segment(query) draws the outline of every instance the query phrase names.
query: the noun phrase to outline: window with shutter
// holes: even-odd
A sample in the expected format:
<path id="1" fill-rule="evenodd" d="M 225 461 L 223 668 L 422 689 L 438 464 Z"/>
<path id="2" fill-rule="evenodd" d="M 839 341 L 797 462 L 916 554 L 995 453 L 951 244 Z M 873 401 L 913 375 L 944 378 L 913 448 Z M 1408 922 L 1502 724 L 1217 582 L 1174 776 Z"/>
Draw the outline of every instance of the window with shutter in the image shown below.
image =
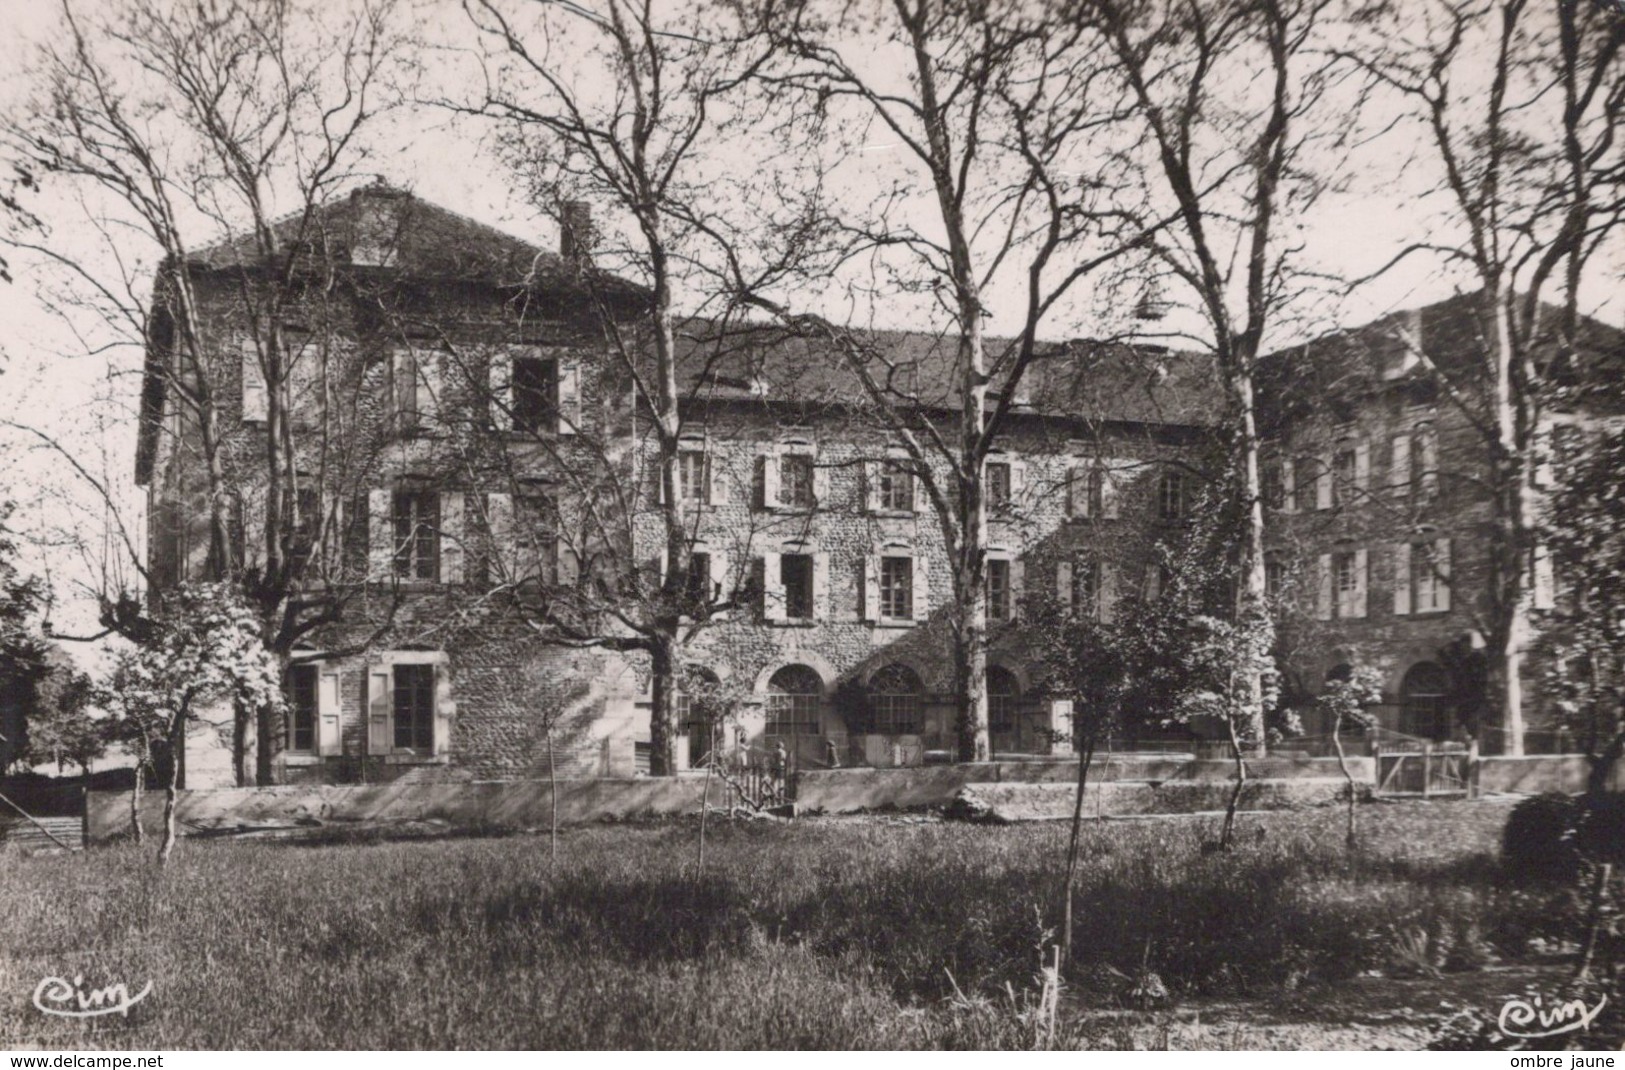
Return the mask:
<path id="1" fill-rule="evenodd" d="M 779 561 L 784 602 L 784 617 L 788 620 L 811 620 L 814 615 L 814 567 L 813 555 L 801 553 L 786 553 L 780 555 Z"/>
<path id="2" fill-rule="evenodd" d="M 1010 507 L 1012 500 L 1012 465 L 1006 461 L 988 461 L 985 467 L 985 495 L 989 510 L 1004 510 Z"/>
<path id="3" fill-rule="evenodd" d="M 300 664 L 290 666 L 287 673 L 286 688 L 288 707 L 286 749 L 298 752 L 313 752 L 316 747 L 319 702 L 318 693 L 318 666 L 314 664 Z"/>
<path id="4" fill-rule="evenodd" d="M 1011 617 L 1011 562 L 1006 559 L 989 559 L 986 563 L 986 585 L 988 609 L 988 618 L 993 621 L 1008 621 Z"/>
<path id="5" fill-rule="evenodd" d="M 791 508 L 811 508 L 815 503 L 815 460 L 812 455 L 798 452 L 786 452 L 779 455 L 777 469 L 778 505 Z"/>
<path id="6" fill-rule="evenodd" d="M 435 749 L 434 731 L 436 716 L 436 670 L 433 664 L 395 664 L 392 670 L 392 741 L 394 749 L 430 753 Z"/>
<path id="7" fill-rule="evenodd" d="M 533 357 L 518 357 L 511 360 L 511 426 L 514 431 L 532 434 L 553 431 L 557 413 L 558 381 L 558 364 L 556 360 Z"/>
<path id="8" fill-rule="evenodd" d="M 913 561 L 911 557 L 887 556 L 882 558 L 879 573 L 880 618 L 887 621 L 905 621 L 913 619 Z"/>
<path id="9" fill-rule="evenodd" d="M 678 475 L 679 491 L 683 501 L 692 504 L 708 504 L 710 499 L 711 481 L 707 454 L 700 450 L 684 450 L 678 454 Z"/>
<path id="10" fill-rule="evenodd" d="M 433 581 L 439 579 L 439 502 L 436 493 L 428 491 L 396 491 L 393 496 L 394 574 L 398 579 Z"/>
<path id="11" fill-rule="evenodd" d="M 912 512 L 914 508 L 914 476 L 903 461 L 889 460 L 880 465 L 879 509 L 892 512 Z"/>

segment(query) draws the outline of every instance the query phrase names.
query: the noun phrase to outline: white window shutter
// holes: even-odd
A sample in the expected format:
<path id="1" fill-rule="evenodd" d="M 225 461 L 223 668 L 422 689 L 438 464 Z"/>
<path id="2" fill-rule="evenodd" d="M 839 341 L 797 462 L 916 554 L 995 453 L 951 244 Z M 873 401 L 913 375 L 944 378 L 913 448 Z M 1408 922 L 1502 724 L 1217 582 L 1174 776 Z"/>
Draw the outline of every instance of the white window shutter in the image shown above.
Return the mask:
<path id="1" fill-rule="evenodd" d="M 1320 620 L 1331 620 L 1333 613 L 1333 579 L 1332 556 L 1328 554 L 1321 554 L 1318 559 L 1316 618 Z"/>
<path id="2" fill-rule="evenodd" d="M 1281 459 L 1282 511 L 1288 513 L 1297 512 L 1296 477 L 1297 464 L 1295 458 L 1285 455 Z"/>
<path id="3" fill-rule="evenodd" d="M 1331 466 L 1323 459 L 1317 459 L 1318 469 L 1316 480 L 1316 509 L 1325 510 L 1332 508 L 1333 496 L 1333 472 Z"/>
<path id="4" fill-rule="evenodd" d="M 1114 616 L 1118 590 L 1117 568 L 1109 562 L 1101 562 L 1098 568 L 1099 587 L 1097 592 L 1098 618 L 1101 622 L 1111 622 Z"/>
<path id="5" fill-rule="evenodd" d="M 369 672 L 367 741 L 369 755 L 387 755 L 392 748 L 392 723 L 393 705 L 392 688 L 393 674 L 389 665 L 371 666 Z"/>
<path id="6" fill-rule="evenodd" d="M 268 418 L 268 390 L 263 368 L 260 362 L 255 340 L 252 336 L 243 338 L 241 348 L 242 415 L 243 421 L 262 422 Z"/>
<path id="7" fill-rule="evenodd" d="M 914 621 L 924 621 L 930 618 L 929 560 L 922 554 L 916 554 L 912 559 L 912 583 L 913 615 Z"/>
<path id="8" fill-rule="evenodd" d="M 461 492 L 442 492 L 439 497 L 440 521 L 440 581 L 446 584 L 463 584 L 465 572 L 465 495 Z"/>
<path id="9" fill-rule="evenodd" d="M 1369 562 L 1368 551 L 1362 548 L 1354 551 L 1355 589 L 1353 594 L 1352 617 L 1365 619 L 1368 615 L 1368 575 Z"/>
<path id="10" fill-rule="evenodd" d="M 712 601 L 727 601 L 733 596 L 730 581 L 728 556 L 726 552 L 713 550 L 709 555 L 710 569 L 710 593 Z"/>
<path id="11" fill-rule="evenodd" d="M 1064 470 L 1065 490 L 1064 515 L 1070 518 L 1087 517 L 1087 484 L 1082 482 L 1087 470 L 1076 462 L 1068 462 Z"/>
<path id="12" fill-rule="evenodd" d="M 1410 543 L 1401 543 L 1394 546 L 1392 555 L 1393 569 L 1393 610 L 1396 615 L 1409 615 L 1412 611 L 1412 549 Z"/>
<path id="13" fill-rule="evenodd" d="M 1451 607 L 1451 539 L 1442 537 L 1433 543 L 1433 561 L 1437 576 L 1435 600 L 1435 608 L 1441 611 L 1448 611 Z"/>
<path id="14" fill-rule="evenodd" d="M 879 555 L 872 554 L 865 557 L 863 561 L 863 591 L 862 608 L 863 620 L 871 622 L 878 621 L 880 615 L 879 594 L 879 577 L 880 559 Z"/>
<path id="15" fill-rule="evenodd" d="M 1429 427 L 1422 430 L 1418 437 L 1417 447 L 1420 451 L 1421 468 L 1420 487 L 1421 493 L 1428 495 L 1436 494 L 1438 487 L 1438 472 L 1437 439 L 1435 430 Z"/>
<path id="16" fill-rule="evenodd" d="M 416 371 L 416 407 L 421 423 L 426 424 L 437 422 L 443 385 L 443 354 L 418 348 L 415 352 L 414 364 Z"/>
<path id="17" fill-rule="evenodd" d="M 434 666 L 434 720 L 433 753 L 438 756 L 449 753 L 451 741 L 452 718 L 454 706 L 450 692 L 451 683 L 448 665 L 441 664 Z"/>
<path id="18" fill-rule="evenodd" d="M 831 618 L 830 606 L 829 557 L 827 552 L 812 553 L 812 615 L 815 620 L 826 620 Z"/>
<path id="19" fill-rule="evenodd" d="M 1370 480 L 1371 460 L 1369 443 L 1363 441 L 1355 444 L 1354 449 L 1355 461 L 1354 488 L 1362 496 L 1370 490 Z"/>
<path id="20" fill-rule="evenodd" d="M 828 505 L 829 499 L 829 469 L 818 462 L 818 458 L 815 454 L 812 459 L 813 463 L 813 494 L 815 507 L 822 508 Z"/>
<path id="21" fill-rule="evenodd" d="M 878 512 L 882 506 L 881 491 L 885 462 L 867 461 L 862 465 L 862 472 L 864 503 L 864 511 L 871 513 Z"/>
<path id="22" fill-rule="evenodd" d="M 911 463 L 906 466 L 909 495 L 908 509 L 912 513 L 918 512 L 921 507 L 922 499 L 924 492 L 921 475 L 915 470 L 915 466 Z"/>
<path id="23" fill-rule="evenodd" d="M 391 492 L 387 489 L 373 489 L 368 492 L 368 581 L 378 583 L 387 582 L 393 574 L 395 550 Z"/>
<path id="24" fill-rule="evenodd" d="M 512 430 L 513 391 L 512 386 L 513 354 L 504 348 L 492 353 L 489 361 L 487 383 L 487 400 L 490 423 L 493 429 L 504 432 Z"/>
<path id="25" fill-rule="evenodd" d="M 340 676 L 338 670 L 322 666 L 318 680 L 317 711 L 317 754 L 322 755 L 337 755 L 342 753 Z"/>
<path id="26" fill-rule="evenodd" d="M 560 587 L 574 587 L 579 583 L 581 563 L 579 554 L 565 539 L 559 538 L 554 541 L 555 551 L 556 585 Z"/>
<path id="27" fill-rule="evenodd" d="M 1021 619 L 1023 615 L 1023 610 L 1025 574 L 1025 564 L 1022 558 L 1012 558 L 1010 562 L 1010 619 L 1015 620 Z"/>
<path id="28" fill-rule="evenodd" d="M 511 495 L 506 493 L 491 493 L 486 496 L 487 523 L 489 544 L 486 548 L 489 572 L 493 582 L 503 584 L 514 582 L 518 573 L 518 556 L 515 542 L 513 501 Z"/>
<path id="29" fill-rule="evenodd" d="M 1120 502 L 1117 481 L 1117 473 L 1113 466 L 1107 465 L 1102 467 L 1101 485 L 1102 513 L 1106 519 L 1118 519 L 1120 515 Z"/>
<path id="30" fill-rule="evenodd" d="M 396 347 L 391 350 L 391 372 L 395 411 L 403 426 L 407 428 L 417 427 L 417 406 L 418 402 L 416 360 L 413 351 L 408 347 Z"/>
<path id="31" fill-rule="evenodd" d="M 1393 437 L 1389 483 L 1396 496 L 1403 497 L 1410 493 L 1411 469 L 1411 437 L 1409 431 Z"/>
<path id="32" fill-rule="evenodd" d="M 557 417 L 557 434 L 562 435 L 575 435 L 580 427 L 582 414 L 581 383 L 581 367 L 579 361 L 565 358 L 557 362 L 557 386 L 558 394 Z"/>
<path id="33" fill-rule="evenodd" d="M 762 589 L 764 619 L 770 621 L 781 621 L 785 619 L 786 603 L 780 554 L 768 552 L 762 555 L 763 584 Z"/>
<path id="34" fill-rule="evenodd" d="M 1073 603 L 1073 574 L 1074 564 L 1069 560 L 1061 560 L 1056 566 L 1056 599 L 1058 604 L 1067 608 L 1071 608 Z"/>
<path id="35" fill-rule="evenodd" d="M 760 460 L 763 470 L 763 508 L 774 509 L 780 507 L 780 489 L 779 450 L 773 449 L 762 455 Z"/>
<path id="36" fill-rule="evenodd" d="M 1019 508 L 1025 491 L 1026 484 L 1027 462 L 1019 460 L 1012 460 L 1010 466 L 1011 503 L 1013 507 Z"/>
<path id="37" fill-rule="evenodd" d="M 730 491 L 728 478 L 724 466 L 718 463 L 720 459 L 715 448 L 706 452 L 705 470 L 711 504 L 726 504 L 730 499 Z"/>

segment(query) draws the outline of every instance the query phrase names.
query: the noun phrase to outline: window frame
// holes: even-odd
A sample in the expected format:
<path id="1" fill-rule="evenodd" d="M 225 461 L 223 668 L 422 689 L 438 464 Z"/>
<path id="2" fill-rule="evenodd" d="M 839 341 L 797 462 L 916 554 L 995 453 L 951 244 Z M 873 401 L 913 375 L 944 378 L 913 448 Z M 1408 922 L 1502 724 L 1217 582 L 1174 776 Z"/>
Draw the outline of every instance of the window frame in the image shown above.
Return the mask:
<path id="1" fill-rule="evenodd" d="M 534 435 L 549 433 L 556 427 L 559 415 L 560 363 L 558 358 L 526 355 L 515 355 L 510 358 L 511 408 L 509 427 L 513 433 Z M 521 366 L 539 369 L 539 377 L 532 381 L 532 372 L 521 372 Z"/>
<path id="2" fill-rule="evenodd" d="M 988 621 L 1003 623 L 1013 620 L 1013 567 L 1010 559 L 1001 557 L 989 557 L 985 562 L 985 584 Z"/>
<path id="3" fill-rule="evenodd" d="M 441 515 L 440 493 L 435 490 L 416 488 L 397 488 L 391 492 L 391 531 L 394 542 L 392 557 L 392 575 L 397 581 L 431 583 L 439 582 L 441 571 L 441 550 L 439 542 Z"/>
<path id="4" fill-rule="evenodd" d="M 395 662 L 390 665 L 391 680 L 390 709 L 390 751 L 395 754 L 434 755 L 437 749 L 436 731 L 438 716 L 439 667 L 431 662 Z M 411 705 L 418 699 L 426 699 L 420 708 L 414 706 L 406 711 L 411 719 L 405 726 L 407 742 L 402 743 L 403 727 L 401 719 L 404 693 L 406 704 Z M 403 675 L 407 677 L 409 686 L 403 687 Z M 427 744 L 421 741 L 426 734 Z M 410 677 L 418 677 L 414 684 Z"/>
<path id="5" fill-rule="evenodd" d="M 810 622 L 817 616 L 815 582 L 816 559 L 812 552 L 789 552 L 779 554 L 779 585 L 783 595 L 785 621 Z M 797 589 L 803 588 L 800 603 L 792 595 L 791 579 L 795 578 Z M 805 612 L 797 613 L 791 610 L 802 607 Z M 796 576 L 792 577 L 792 566 L 796 571 Z"/>
<path id="6" fill-rule="evenodd" d="M 288 710 L 284 745 L 286 753 L 315 755 L 319 749 L 321 665 L 313 662 L 302 662 L 288 666 L 285 682 Z M 308 712 L 308 744 L 301 746 L 299 742 L 302 716 Z M 301 679 L 308 676 L 308 711 L 302 701 L 304 688 Z"/>
<path id="7" fill-rule="evenodd" d="M 986 460 L 984 467 L 984 491 L 987 508 L 991 511 L 1006 511 L 1012 507 L 1014 494 L 1014 462 L 1003 458 Z"/>
<path id="8" fill-rule="evenodd" d="M 774 504 L 780 508 L 795 510 L 815 509 L 817 502 L 817 473 L 816 455 L 809 451 L 785 449 L 779 452 L 774 460 L 777 465 L 777 500 Z M 797 496 L 793 492 L 804 490 L 804 496 Z M 786 479 L 793 474 L 796 478 Z"/>
<path id="9" fill-rule="evenodd" d="M 1166 522 L 1172 522 L 1184 519 L 1187 514 L 1187 507 L 1185 489 L 1185 474 L 1179 470 L 1165 468 L 1159 473 L 1157 485 L 1157 509 L 1159 520 Z M 1173 509 L 1169 508 L 1171 502 Z"/>
<path id="10" fill-rule="evenodd" d="M 878 621 L 889 624 L 914 622 L 915 593 L 913 587 L 914 560 L 912 556 L 882 553 L 880 557 L 877 572 L 878 611 L 876 615 Z M 890 612 L 900 604 L 903 611 L 899 613 Z"/>

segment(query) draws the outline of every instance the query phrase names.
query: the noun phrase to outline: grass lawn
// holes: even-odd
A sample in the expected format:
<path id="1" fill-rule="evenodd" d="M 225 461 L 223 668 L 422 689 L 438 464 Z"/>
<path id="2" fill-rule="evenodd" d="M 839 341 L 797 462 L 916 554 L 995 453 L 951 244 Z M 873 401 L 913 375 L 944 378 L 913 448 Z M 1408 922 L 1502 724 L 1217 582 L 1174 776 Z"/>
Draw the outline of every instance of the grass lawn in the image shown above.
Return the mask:
<path id="1" fill-rule="evenodd" d="M 889 819 L 814 819 L 793 823 L 713 823 L 704 877 L 694 875 L 695 826 L 689 821 L 568 829 L 553 868 L 544 838 L 521 836 L 366 843 L 182 842 L 167 873 L 154 866 L 151 847 L 4 859 L 0 867 L 0 1044 L 46 1048 L 479 1047 L 985 1047 L 1029 1045 L 1038 950 L 1053 940 L 1064 824 L 988 827 Z M 1438 1010 L 1439 977 L 1481 977 L 1536 961 L 1543 941 L 1564 938 L 1562 892 L 1518 889 L 1504 880 L 1494 854 L 1508 807 L 1490 803 L 1422 803 L 1363 807 L 1365 849 L 1346 853 L 1337 809 L 1244 817 L 1242 846 L 1226 855 L 1202 851 L 1216 828 L 1207 818 L 1088 825 L 1071 966 L 1056 1042 L 1072 1045 L 1309 1046 L 1339 1041 L 1309 1017 L 1295 1032 L 1246 1008 L 1287 1006 L 1303 992 L 1380 987 L 1396 1001 Z M 46 1018 L 30 1005 L 41 977 L 81 975 L 87 987 L 152 982 L 153 992 L 128 1013 L 87 1021 Z M 1143 967 L 1158 973 L 1172 994 L 1164 1005 L 1135 1009 L 1128 993 Z M 1401 1043 L 1426 1031 L 1423 1021 L 1411 1032 L 1352 1033 L 1342 1041 Z"/>

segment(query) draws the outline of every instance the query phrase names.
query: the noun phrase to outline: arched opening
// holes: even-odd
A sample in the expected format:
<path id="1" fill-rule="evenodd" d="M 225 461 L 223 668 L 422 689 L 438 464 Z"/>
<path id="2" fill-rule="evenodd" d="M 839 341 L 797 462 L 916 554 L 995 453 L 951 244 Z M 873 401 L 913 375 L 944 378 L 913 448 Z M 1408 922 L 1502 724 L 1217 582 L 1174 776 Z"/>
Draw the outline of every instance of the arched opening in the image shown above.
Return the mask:
<path id="1" fill-rule="evenodd" d="M 1002 666 L 989 666 L 987 673 L 987 686 L 990 733 L 994 752 L 1007 752 L 1020 750 L 1020 736 L 1018 714 L 1020 698 L 1020 684 L 1014 673 Z"/>
<path id="2" fill-rule="evenodd" d="M 720 753 L 722 738 L 721 710 L 716 707 L 716 690 L 720 685 L 720 679 L 709 669 L 690 666 L 677 697 L 678 719 L 688 739 L 689 768 L 702 768 L 713 754 Z"/>
<path id="3" fill-rule="evenodd" d="M 1401 687 L 1401 732 L 1438 741 L 1447 740 L 1451 734 L 1451 713 L 1446 700 L 1450 690 L 1449 674 L 1438 664 L 1431 662 L 1420 662 L 1410 668 L 1405 675 Z"/>
<path id="4" fill-rule="evenodd" d="M 766 735 L 770 737 L 791 738 L 819 735 L 823 694 L 823 683 L 817 672 L 806 665 L 788 665 L 776 671 L 768 682 L 766 708 Z"/>
<path id="5" fill-rule="evenodd" d="M 869 682 L 870 731 L 883 735 L 919 735 L 922 730 L 921 698 L 923 687 L 917 674 L 904 664 L 891 663 L 874 673 Z"/>

